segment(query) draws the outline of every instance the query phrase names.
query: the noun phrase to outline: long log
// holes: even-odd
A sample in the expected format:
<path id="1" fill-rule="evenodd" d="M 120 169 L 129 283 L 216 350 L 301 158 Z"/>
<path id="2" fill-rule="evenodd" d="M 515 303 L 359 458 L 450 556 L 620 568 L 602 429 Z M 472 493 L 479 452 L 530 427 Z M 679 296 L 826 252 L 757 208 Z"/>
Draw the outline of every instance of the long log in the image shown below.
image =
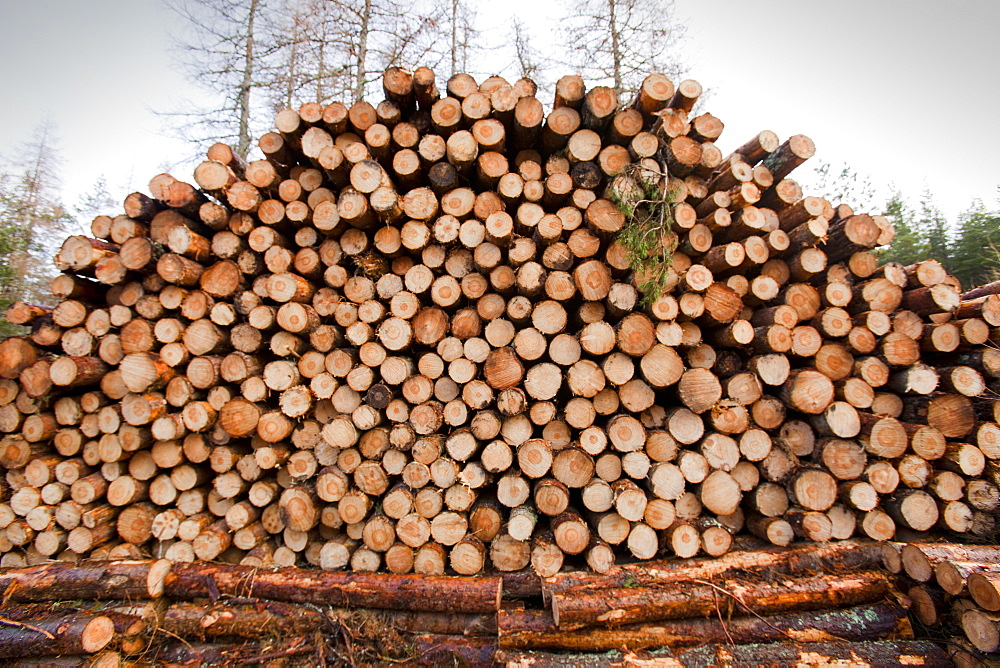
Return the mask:
<path id="1" fill-rule="evenodd" d="M 262 598 L 278 601 L 380 609 L 471 612 L 490 612 L 498 609 L 502 591 L 502 580 L 498 577 L 481 577 L 473 578 L 361 573 L 345 573 L 291 569 L 263 571 L 248 567 L 219 564 L 178 564 L 169 572 L 164 585 L 164 595 L 169 598 L 186 600 L 223 595 Z"/>
<path id="2" fill-rule="evenodd" d="M 619 649 L 637 650 L 666 647 L 673 648 L 695 647 L 704 643 L 723 642 L 742 644 L 793 640 L 801 642 L 831 642 L 913 638 L 913 632 L 905 609 L 883 603 L 841 609 L 760 617 L 750 615 L 727 618 L 721 621 L 714 614 L 706 618 L 660 620 L 654 623 L 561 630 L 547 611 L 500 610 L 499 623 L 499 648 L 586 652 L 601 652 Z"/>
<path id="3" fill-rule="evenodd" d="M 143 658 L 157 665 L 195 665 L 200 666 L 237 664 L 283 659 L 288 661 L 308 657 L 307 662 L 312 665 L 320 660 L 321 655 L 318 651 L 315 643 L 302 637 L 289 640 L 248 640 L 239 644 L 194 643 L 184 640 L 154 645 Z"/>
<path id="4" fill-rule="evenodd" d="M 558 627 L 567 630 L 586 626 L 634 623 L 710 615 L 719 609 L 732 612 L 740 609 L 762 614 L 802 611 L 869 603 L 882 599 L 888 591 L 889 581 L 885 574 L 873 570 L 843 576 L 821 575 L 768 582 L 751 582 L 726 581 L 722 586 L 694 579 L 657 587 L 608 588 L 601 591 L 579 591 L 569 590 L 552 594 L 551 601 L 553 619 Z"/>
<path id="5" fill-rule="evenodd" d="M 875 568 L 880 565 L 880 547 L 877 543 L 855 541 L 824 544 L 806 544 L 789 548 L 770 546 L 744 550 L 735 550 L 716 558 L 698 559 L 681 562 L 674 560 L 660 560 L 617 566 L 606 574 L 594 574 L 578 571 L 566 571 L 542 580 L 542 588 L 546 599 L 559 592 L 616 587 L 623 587 L 630 583 L 642 586 L 655 586 L 695 579 L 709 580 L 743 572 L 753 573 L 766 571 L 792 575 L 804 574 L 815 571 L 838 573 Z"/>
<path id="6" fill-rule="evenodd" d="M 241 601 L 220 600 L 210 604 L 182 602 L 172 603 L 164 612 L 158 628 L 177 637 L 202 640 L 218 637 L 234 637 L 253 638 L 265 636 L 302 635 L 329 628 L 330 619 L 321 611 L 309 606 L 267 600 Z"/>
<path id="7" fill-rule="evenodd" d="M 663 649 L 638 653 L 630 651 L 613 651 L 602 653 L 568 653 L 510 650 L 497 650 L 495 657 L 496 664 L 511 668 L 529 666 L 537 668 L 592 667 L 636 668 L 652 665 L 664 668 L 682 668 L 700 666 L 781 668 L 788 666 L 819 666 L 852 665 L 878 666 L 918 665 L 942 668 L 953 665 L 945 650 L 933 642 L 905 640 L 834 643 L 773 643 L 740 645 L 716 644 L 678 652 Z"/>
<path id="8" fill-rule="evenodd" d="M 917 665 L 942 668 L 953 665 L 945 650 L 933 642 L 912 640 L 886 640 L 880 641 L 849 643 L 780 643 L 739 645 L 734 646 L 723 644 L 709 645 L 679 653 L 678 657 L 684 666 L 709 665 L 723 667 L 748 666 L 773 667 L 793 665 L 800 666 L 823 666 L 843 664 L 886 666 Z"/>

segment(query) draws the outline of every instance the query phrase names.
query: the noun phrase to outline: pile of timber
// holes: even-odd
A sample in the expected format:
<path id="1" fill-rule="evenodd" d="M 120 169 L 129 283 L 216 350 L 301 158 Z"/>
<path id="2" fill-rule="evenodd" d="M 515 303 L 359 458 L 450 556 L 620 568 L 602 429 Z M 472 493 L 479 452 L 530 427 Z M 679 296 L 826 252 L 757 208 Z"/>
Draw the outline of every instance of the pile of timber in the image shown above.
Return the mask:
<path id="1" fill-rule="evenodd" d="M 947 639 L 955 665 L 965 668 L 1000 664 L 1000 550 L 997 545 L 934 543 L 887 543 L 882 547 L 884 568 L 899 575 L 904 584 L 899 590 L 908 597 L 913 618 L 928 630 L 927 636 L 934 632 L 940 636 L 943 630 L 960 631 L 963 635 Z"/>
<path id="2" fill-rule="evenodd" d="M 614 567 L 608 574 L 564 573 L 547 579 L 519 575 L 467 577 L 357 573 L 290 568 L 272 569 L 222 564 L 176 564 L 166 560 L 51 563 L 0 572 L 0 588 L 5 592 L 4 625 L 0 626 L 0 656 L 10 661 L 30 657 L 47 665 L 212 665 L 284 659 L 292 665 L 352 665 L 384 662 L 486 666 L 644 665 L 650 658 L 665 666 L 744 665 L 858 665 L 951 665 L 945 650 L 931 642 L 916 640 L 905 609 L 892 601 L 892 576 L 879 568 L 880 550 L 876 544 L 845 541 L 826 545 L 738 550 L 719 558 L 655 561 Z M 67 655 L 56 661 L 45 657 L 55 653 Z"/>
<path id="3" fill-rule="evenodd" d="M 58 254 L 54 309 L 15 303 L 6 317 L 33 330 L 0 343 L 0 464 L 7 472 L 0 505 L 0 565 L 12 567 L 53 559 L 165 557 L 175 562 L 205 561 L 431 574 L 533 569 L 549 576 L 571 563 L 606 573 L 617 560 L 723 555 L 742 532 L 783 547 L 795 540 L 890 539 L 899 528 L 989 535 L 996 523 L 1000 403 L 977 397 L 1000 372 L 1000 351 L 987 345 L 1000 322 L 1000 294 L 966 298 L 937 261 L 879 266 L 873 248 L 893 238 L 889 222 L 804 193 L 788 174 L 815 152 L 809 138 L 761 132 L 727 156 L 715 145 L 724 124 L 710 113 L 693 114 L 699 84 L 650 75 L 633 102 L 572 75 L 560 80 L 548 114 L 530 82 L 454 75 L 440 96 L 431 71 L 391 69 L 384 74 L 385 101 L 282 110 L 258 144 L 266 158 L 244 164 L 226 145 L 214 145 L 195 171 L 196 187 L 162 173 L 124 202 L 124 215 L 95 218 L 91 237 L 71 236 Z M 635 233 L 649 217 L 671 225 L 639 230 L 654 235 L 650 257 Z M 655 274 L 662 282 L 655 300 L 636 289 Z M 675 245 L 667 267 L 648 263 Z"/>

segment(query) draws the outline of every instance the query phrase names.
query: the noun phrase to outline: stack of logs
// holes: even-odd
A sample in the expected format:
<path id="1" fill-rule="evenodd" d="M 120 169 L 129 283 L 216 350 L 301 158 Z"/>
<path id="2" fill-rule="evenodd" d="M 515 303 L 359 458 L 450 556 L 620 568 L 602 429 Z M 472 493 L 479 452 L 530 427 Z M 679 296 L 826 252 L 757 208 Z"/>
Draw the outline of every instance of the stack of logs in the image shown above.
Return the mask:
<path id="1" fill-rule="evenodd" d="M 735 550 L 722 557 L 690 560 L 682 564 L 660 561 L 617 566 L 608 575 L 566 572 L 542 581 L 531 573 L 470 578 L 321 571 L 291 568 L 272 570 L 225 564 L 175 564 L 162 560 L 44 564 L 0 572 L 0 589 L 6 592 L 0 654 L 5 659 L 63 653 L 66 659 L 38 659 L 44 665 L 190 665 L 213 665 L 284 659 L 295 665 L 366 665 L 392 662 L 423 665 L 528 666 L 630 665 L 630 657 L 655 658 L 661 666 L 796 665 L 952 665 L 943 649 L 932 642 L 916 640 L 905 609 L 889 601 L 892 577 L 880 569 L 878 544 L 843 541 L 824 546 Z"/>
<path id="2" fill-rule="evenodd" d="M 914 618 L 931 632 L 942 629 L 961 630 L 964 636 L 948 639 L 955 664 L 963 668 L 996 664 L 1000 655 L 1000 565 L 997 560 L 1000 553 L 996 545 L 933 543 L 886 543 L 882 549 L 884 567 L 904 579 L 905 585 L 900 589 L 911 601 L 910 608 Z"/>
<path id="3" fill-rule="evenodd" d="M 724 124 L 710 113 L 692 113 L 701 86 L 651 74 L 633 102 L 573 76 L 562 77 L 547 115 L 530 82 L 454 75 L 440 96 L 431 71 L 393 69 L 384 74 L 385 101 L 284 109 L 258 143 L 265 157 L 247 164 L 219 143 L 195 171 L 196 187 L 162 173 L 124 202 L 124 215 L 95 218 L 91 237 L 69 237 L 58 254 L 54 309 L 16 303 L 6 317 L 33 330 L 0 343 L 0 465 L 7 471 L 0 509 L 0 565 L 18 566 L 50 559 L 164 557 L 176 562 L 219 560 L 258 566 L 314 565 L 329 569 L 471 575 L 489 569 L 556 574 L 568 560 L 606 573 L 618 558 L 722 556 L 742 531 L 783 547 L 795 540 L 891 539 L 899 527 L 921 532 L 937 527 L 983 537 L 994 530 L 1000 451 L 1000 404 L 976 398 L 1000 371 L 1000 351 L 986 346 L 1000 320 L 1000 295 L 965 296 L 937 261 L 880 266 L 871 249 L 892 239 L 889 222 L 804 193 L 788 174 L 815 152 L 809 138 L 761 132 L 727 156 L 715 145 Z M 654 246 L 676 247 L 655 300 L 636 289 L 654 272 L 634 244 L 634 208 L 670 213 L 671 229 L 654 228 Z"/>

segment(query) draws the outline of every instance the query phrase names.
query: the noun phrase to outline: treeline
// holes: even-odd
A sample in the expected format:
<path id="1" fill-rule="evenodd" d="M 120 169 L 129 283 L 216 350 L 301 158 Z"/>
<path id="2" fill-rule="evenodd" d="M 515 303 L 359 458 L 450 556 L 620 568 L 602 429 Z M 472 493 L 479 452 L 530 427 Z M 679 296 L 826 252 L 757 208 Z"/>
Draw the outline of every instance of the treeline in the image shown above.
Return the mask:
<path id="1" fill-rule="evenodd" d="M 958 278 L 966 290 L 970 288 L 1000 279 L 1000 204 L 995 204 L 991 211 L 982 200 L 974 200 L 967 210 L 961 213 L 954 223 L 950 223 L 926 193 L 916 207 L 911 207 L 900 193 L 896 193 L 885 205 L 885 214 L 895 224 L 896 236 L 892 244 L 882 251 L 881 259 L 909 265 L 921 260 L 931 258 L 939 260 L 951 274 Z"/>
<path id="2" fill-rule="evenodd" d="M 878 199 L 872 177 L 862 173 L 846 163 L 836 165 L 823 161 L 815 169 L 812 177 L 803 177 L 811 191 L 820 194 L 832 203 L 846 203 L 857 211 L 882 212 L 894 223 L 896 235 L 891 245 L 880 250 L 879 257 L 882 262 L 898 262 L 907 266 L 926 259 L 940 260 L 950 274 L 958 278 L 966 290 L 1000 279 L 1000 190 L 991 210 L 980 198 L 973 201 L 952 223 L 935 204 L 932 193 L 926 189 L 915 207 L 901 191 L 896 191 L 884 203 Z"/>

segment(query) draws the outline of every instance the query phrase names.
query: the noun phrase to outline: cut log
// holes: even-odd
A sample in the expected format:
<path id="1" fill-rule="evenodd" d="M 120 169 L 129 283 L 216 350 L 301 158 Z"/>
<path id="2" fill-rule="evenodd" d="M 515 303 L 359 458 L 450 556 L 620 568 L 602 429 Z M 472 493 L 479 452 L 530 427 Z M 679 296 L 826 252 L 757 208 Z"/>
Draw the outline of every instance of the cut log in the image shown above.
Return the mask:
<path id="1" fill-rule="evenodd" d="M 587 652 L 605 652 L 624 647 L 634 651 L 643 649 L 696 647 L 708 642 L 759 643 L 787 640 L 789 635 L 814 642 L 842 640 L 877 640 L 898 634 L 908 638 L 912 633 L 905 611 L 898 607 L 877 603 L 848 609 L 788 614 L 772 617 L 739 616 L 728 620 L 724 628 L 714 618 L 698 619 L 661 620 L 653 624 L 622 625 L 611 628 L 598 627 L 567 631 L 558 629 L 549 613 L 542 611 L 501 610 L 498 618 L 499 646 L 505 649 L 520 649 Z"/>
<path id="2" fill-rule="evenodd" d="M 759 614 L 811 610 L 830 606 L 857 605 L 880 600 L 885 594 L 889 585 L 885 575 L 870 570 L 851 575 L 806 577 L 777 584 L 749 583 L 743 585 L 739 594 L 720 602 L 717 589 L 709 585 L 694 583 L 682 589 L 665 588 L 661 589 L 606 589 L 600 592 L 565 591 L 551 594 L 553 618 L 559 629 L 570 629 L 603 624 L 625 624 L 670 619 L 680 619 L 712 614 L 720 605 L 729 610 L 750 609 Z"/>
<path id="3" fill-rule="evenodd" d="M 12 601 L 50 601 L 82 599 L 87 600 L 120 600 L 158 598 L 163 594 L 164 583 L 171 566 L 168 560 L 152 561 L 122 561 L 110 563 L 92 562 L 43 564 L 18 570 L 9 570 L 0 575 L 0 584 L 8 594 L 8 599 Z"/>
<path id="4" fill-rule="evenodd" d="M 265 572 L 247 567 L 218 564 L 188 564 L 175 566 L 167 577 L 164 592 L 167 597 L 182 600 L 209 596 L 209 592 L 241 597 L 249 595 L 276 601 L 384 609 L 472 612 L 492 612 L 498 610 L 502 587 L 501 578 L 491 577 L 470 578 L 358 573 L 341 573 L 325 571 L 285 570 Z M 452 593 L 447 597 L 440 596 L 443 588 Z"/>

